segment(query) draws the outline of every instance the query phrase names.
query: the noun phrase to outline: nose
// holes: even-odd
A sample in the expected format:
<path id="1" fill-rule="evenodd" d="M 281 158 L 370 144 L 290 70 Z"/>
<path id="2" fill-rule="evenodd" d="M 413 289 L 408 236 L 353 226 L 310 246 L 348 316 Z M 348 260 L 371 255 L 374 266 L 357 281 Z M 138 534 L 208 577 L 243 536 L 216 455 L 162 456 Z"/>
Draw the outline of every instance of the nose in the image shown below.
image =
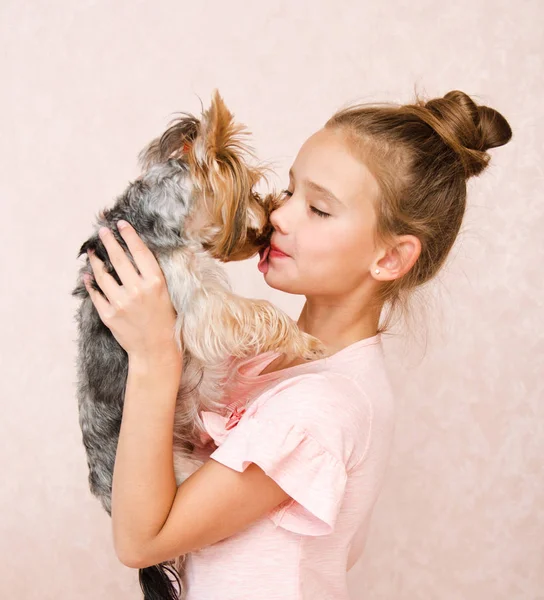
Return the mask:
<path id="1" fill-rule="evenodd" d="M 284 233 L 287 231 L 286 226 L 286 218 L 285 201 L 279 207 L 275 209 L 270 213 L 269 218 L 271 224 L 275 230 Z"/>

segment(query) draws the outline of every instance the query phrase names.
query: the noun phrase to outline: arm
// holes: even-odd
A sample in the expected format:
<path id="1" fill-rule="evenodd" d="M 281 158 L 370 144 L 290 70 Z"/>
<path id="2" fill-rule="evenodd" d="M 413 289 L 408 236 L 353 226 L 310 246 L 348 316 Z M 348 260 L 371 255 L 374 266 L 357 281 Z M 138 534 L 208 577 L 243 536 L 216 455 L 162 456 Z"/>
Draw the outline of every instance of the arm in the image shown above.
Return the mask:
<path id="1" fill-rule="evenodd" d="M 117 225 L 139 269 L 139 274 L 108 228 L 101 228 L 99 234 L 115 269 L 121 280 L 122 286 L 107 272 L 103 263 L 88 250 L 89 258 L 97 283 L 105 296 L 96 291 L 84 276 L 85 286 L 100 317 L 130 357 L 122 420 L 115 461 L 112 488 L 112 526 L 116 553 L 127 566 L 141 567 L 159 563 L 230 536 L 273 508 L 287 497 L 284 491 L 260 469 L 252 464 L 242 473 L 211 460 L 193 474 L 177 489 L 173 464 L 173 432 L 175 405 L 183 366 L 181 349 L 172 337 L 176 315 L 161 268 L 153 254 L 129 224 L 118 221 Z"/>
<path id="2" fill-rule="evenodd" d="M 181 361 L 174 353 L 167 352 L 161 358 L 150 355 L 142 358 L 129 356 L 129 367 L 124 402 L 123 413 L 114 467 L 112 489 L 112 526 L 115 550 L 121 560 L 131 555 L 158 532 L 166 520 L 176 492 L 176 485 L 173 463 L 173 430 L 175 402 L 182 370 Z"/>
<path id="3" fill-rule="evenodd" d="M 133 568 L 141 568 L 159 563 L 222 540 L 243 529 L 289 498 L 288 494 L 256 464 L 252 463 L 241 473 L 210 459 L 176 489 L 173 462 L 172 434 L 176 396 L 181 374 L 181 365 L 174 360 L 149 358 L 133 359 L 129 369 L 121 429 L 115 464 L 112 494 L 112 518 L 115 550 L 122 563 Z"/>

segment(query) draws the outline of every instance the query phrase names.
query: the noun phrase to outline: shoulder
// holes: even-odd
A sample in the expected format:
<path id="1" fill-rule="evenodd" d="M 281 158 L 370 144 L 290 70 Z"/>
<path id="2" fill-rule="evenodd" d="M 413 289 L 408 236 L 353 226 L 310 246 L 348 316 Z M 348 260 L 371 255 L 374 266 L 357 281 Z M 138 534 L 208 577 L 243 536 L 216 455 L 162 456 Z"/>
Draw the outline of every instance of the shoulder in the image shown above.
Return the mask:
<path id="1" fill-rule="evenodd" d="M 362 409 L 361 404 L 371 407 L 366 395 L 355 381 L 343 374 L 328 371 L 316 373 L 307 373 L 290 377 L 270 387 L 261 395 L 257 397 L 248 410 L 248 412 L 272 412 L 281 410 L 285 414 L 310 416 L 325 411 L 336 418 L 349 417 Z"/>
<path id="2" fill-rule="evenodd" d="M 270 388 L 250 405 L 245 416 L 255 419 L 274 428 L 293 427 L 303 431 L 322 446 L 328 449 L 345 464 L 348 470 L 362 458 L 368 446 L 372 430 L 373 413 L 372 406 L 367 396 L 355 381 L 343 374 L 328 371 L 317 373 L 306 373 L 289 378 Z"/>
<path id="3" fill-rule="evenodd" d="M 235 471 L 244 472 L 251 463 L 255 463 L 291 497 L 292 501 L 280 507 L 268 515 L 275 524 L 293 532 L 309 535 L 323 535 L 331 533 L 343 502 L 349 474 L 366 446 L 370 430 L 367 423 L 359 429 L 348 416 L 354 413 L 346 406 L 353 388 L 341 378 L 337 380 L 321 372 L 294 376 L 278 383 L 256 398 L 210 457 Z M 345 394 L 344 385 L 351 391 Z"/>

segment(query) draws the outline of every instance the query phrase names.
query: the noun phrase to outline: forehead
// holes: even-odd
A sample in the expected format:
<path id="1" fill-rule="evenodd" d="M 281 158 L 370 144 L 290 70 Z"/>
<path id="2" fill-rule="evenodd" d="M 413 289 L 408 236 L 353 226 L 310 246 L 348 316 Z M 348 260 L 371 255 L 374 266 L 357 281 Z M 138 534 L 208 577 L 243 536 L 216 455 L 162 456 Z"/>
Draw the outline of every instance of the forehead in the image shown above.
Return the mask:
<path id="1" fill-rule="evenodd" d="M 292 166 L 295 180 L 307 179 L 327 188 L 343 203 L 349 207 L 359 207 L 362 199 L 366 199 L 370 202 L 377 197 L 379 189 L 376 180 L 364 163 L 352 153 L 343 133 L 337 129 L 321 129 L 309 137 L 303 144 Z"/>

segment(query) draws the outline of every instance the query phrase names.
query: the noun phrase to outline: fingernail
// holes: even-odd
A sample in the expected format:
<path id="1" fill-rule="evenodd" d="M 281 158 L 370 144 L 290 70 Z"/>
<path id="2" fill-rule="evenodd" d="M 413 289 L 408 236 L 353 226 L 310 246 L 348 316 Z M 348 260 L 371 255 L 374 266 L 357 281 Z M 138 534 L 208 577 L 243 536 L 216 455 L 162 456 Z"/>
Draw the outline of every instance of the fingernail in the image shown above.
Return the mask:
<path id="1" fill-rule="evenodd" d="M 126 227 L 128 224 L 127 222 L 123 220 L 119 220 L 118 222 L 117 220 L 117 227 L 118 229 L 122 229 Z"/>
<path id="2" fill-rule="evenodd" d="M 108 228 L 103 226 L 102 228 L 101 226 L 98 232 L 99 235 L 102 236 L 108 233 Z"/>

